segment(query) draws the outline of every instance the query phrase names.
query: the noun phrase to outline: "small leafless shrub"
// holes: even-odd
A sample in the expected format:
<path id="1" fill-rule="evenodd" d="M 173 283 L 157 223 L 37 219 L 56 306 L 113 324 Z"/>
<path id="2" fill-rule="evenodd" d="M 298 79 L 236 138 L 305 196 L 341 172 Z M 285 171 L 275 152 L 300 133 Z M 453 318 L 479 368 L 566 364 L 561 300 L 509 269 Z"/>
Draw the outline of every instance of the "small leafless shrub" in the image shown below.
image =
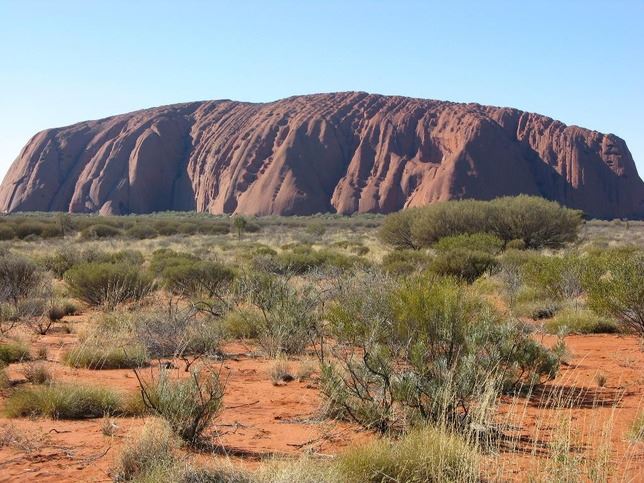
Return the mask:
<path id="1" fill-rule="evenodd" d="M 53 376 L 47 366 L 41 362 L 31 362 L 26 364 L 23 368 L 23 374 L 27 380 L 29 382 L 33 384 L 44 384 L 52 382 Z"/>

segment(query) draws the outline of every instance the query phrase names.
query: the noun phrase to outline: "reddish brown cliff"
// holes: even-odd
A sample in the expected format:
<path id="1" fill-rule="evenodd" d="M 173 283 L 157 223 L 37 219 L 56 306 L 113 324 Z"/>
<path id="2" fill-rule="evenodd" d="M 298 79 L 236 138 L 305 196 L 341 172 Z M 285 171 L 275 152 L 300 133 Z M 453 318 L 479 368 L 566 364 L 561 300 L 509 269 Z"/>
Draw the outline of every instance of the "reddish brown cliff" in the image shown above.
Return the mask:
<path id="1" fill-rule="evenodd" d="M 0 210 L 12 212 L 29 210 L 116 213 L 141 213 L 165 210 L 195 210 L 215 213 L 286 214 L 385 212 L 456 198 L 487 198 L 524 193 L 544 196 L 597 217 L 644 217 L 644 187 L 625 142 L 614 135 L 595 132 L 515 109 L 348 92 L 302 96 L 261 104 L 226 101 L 213 101 L 165 106 L 44 131 L 32 137 L 11 167 L 0 187 Z"/>

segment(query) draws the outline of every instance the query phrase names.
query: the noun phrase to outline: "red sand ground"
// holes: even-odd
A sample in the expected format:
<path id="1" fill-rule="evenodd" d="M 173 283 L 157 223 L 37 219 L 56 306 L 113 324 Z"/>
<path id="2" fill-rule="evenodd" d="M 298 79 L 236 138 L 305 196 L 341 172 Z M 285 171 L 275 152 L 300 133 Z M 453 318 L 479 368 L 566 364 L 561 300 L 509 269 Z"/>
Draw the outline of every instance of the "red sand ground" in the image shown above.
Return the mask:
<path id="1" fill-rule="evenodd" d="M 560 432 L 555 428 L 570 419 L 574 438 L 579 444 L 573 455 L 591 454 L 584 445 L 597 448 L 606 425 L 610 431 L 610 457 L 614 467 L 613 481 L 644 481 L 644 443 L 630 443 L 625 436 L 637 413 L 644 408 L 644 353 L 636 338 L 608 335 L 568 336 L 566 342 L 572 354 L 569 365 L 563 368 L 560 375 L 538 394 L 517 401 L 505 400 L 501 407 L 501 421 L 521 424 L 516 431 L 518 451 L 503 453 L 490 467 L 502 472 L 500 480 L 525 480 L 529 474 L 543 468 L 546 460 L 537 455 L 545 453 Z M 227 347 L 227 352 L 241 354 L 223 363 L 222 372 L 226 381 L 225 409 L 213 430 L 218 433 L 215 438 L 233 457 L 233 463 L 255 466 L 261 458 L 273 455 L 295 455 L 303 453 L 334 454 L 353 443 L 364 441 L 375 436 L 351 425 L 322 420 L 317 417 L 320 399 L 315 379 L 274 386 L 269 377 L 270 360 L 248 356 L 249 348 L 237 343 Z M 0 481 L 110 481 L 108 471 L 124 442 L 142 426 L 143 420 L 134 418 L 117 418 L 117 433 L 111 437 L 102 434 L 103 420 L 63 421 L 0 418 Z M 57 333 L 34 339 L 33 347 L 48 346 L 48 364 L 57 380 L 102 385 L 126 391 L 136 390 L 138 382 L 130 370 L 93 371 L 72 369 L 58 363 L 62 353 L 76 341 L 76 335 Z M 23 379 L 20 364 L 13 364 L 8 371 L 12 381 Z M 595 380 L 597 372 L 605 374 L 607 383 L 600 389 Z M 222 456 L 200 455 L 198 459 L 204 461 Z M 292 361 L 293 368 L 297 369 L 299 361 Z"/>

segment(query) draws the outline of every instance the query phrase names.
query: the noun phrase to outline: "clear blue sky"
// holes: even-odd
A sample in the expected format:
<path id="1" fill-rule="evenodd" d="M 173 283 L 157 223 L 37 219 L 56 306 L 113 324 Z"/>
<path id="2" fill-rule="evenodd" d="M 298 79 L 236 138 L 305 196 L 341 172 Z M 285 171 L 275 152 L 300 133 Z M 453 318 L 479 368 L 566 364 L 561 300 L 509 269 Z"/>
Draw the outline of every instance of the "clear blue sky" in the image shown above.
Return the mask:
<path id="1" fill-rule="evenodd" d="M 223 98 L 252 101 L 267 101 L 298 94 L 350 90 L 509 106 L 549 115 L 565 122 L 619 135 L 627 141 L 642 176 L 644 172 L 644 0 L 476 1 L 270 1 L 238 1 L 0 0 L 0 176 L 4 173 L 30 136 L 42 129 L 168 103 Z"/>

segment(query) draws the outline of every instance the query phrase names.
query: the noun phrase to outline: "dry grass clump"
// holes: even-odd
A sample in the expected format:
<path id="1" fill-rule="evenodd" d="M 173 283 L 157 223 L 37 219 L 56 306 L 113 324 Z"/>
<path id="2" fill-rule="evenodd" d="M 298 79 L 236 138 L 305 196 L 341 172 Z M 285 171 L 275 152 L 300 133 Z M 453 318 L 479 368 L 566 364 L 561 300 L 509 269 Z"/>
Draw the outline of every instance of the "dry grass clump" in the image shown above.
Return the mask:
<path id="1" fill-rule="evenodd" d="M 284 356 L 279 354 L 273 361 L 269 370 L 270 377 L 273 384 L 277 386 L 290 381 L 294 380 L 294 376 L 291 374 L 289 360 Z"/>
<path id="2" fill-rule="evenodd" d="M 613 320 L 600 316 L 589 310 L 577 310 L 570 308 L 562 310 L 551 319 L 545 322 L 544 327 L 547 332 L 553 334 L 571 334 L 569 333 L 581 334 L 620 333 L 620 326 Z"/>
<path id="3" fill-rule="evenodd" d="M 383 438 L 350 450 L 340 456 L 337 463 L 343 481 L 350 482 L 418 481 L 429 482 L 472 482 L 480 480 L 479 467 L 479 456 L 476 450 L 461 437 L 431 426 L 414 430 L 396 441 Z"/>
<path id="4" fill-rule="evenodd" d="M 135 439 L 130 440 L 122 450 L 112 471 L 112 476 L 115 481 L 136 481 L 152 473 L 157 473 L 162 469 L 170 468 L 176 465 L 177 459 L 174 453 L 179 447 L 177 440 L 168 424 L 162 420 L 152 419 L 146 423 L 140 435 Z"/>
<path id="5" fill-rule="evenodd" d="M 9 340 L 0 344 L 0 362 L 3 362 L 7 364 L 30 360 L 31 358 L 29 348 L 21 341 Z"/>
<path id="6" fill-rule="evenodd" d="M 127 481 L 141 483 L 173 483 L 177 482 L 204 483 L 210 482 L 225 483 L 243 483 L 252 481 L 245 473 L 229 469 L 199 468 L 194 466 L 177 452 L 182 444 L 176 437 L 168 423 L 159 419 L 152 419 L 147 422 L 139 436 L 129 441 L 121 452 L 111 473 L 114 481 L 120 482 Z"/>
<path id="7" fill-rule="evenodd" d="M 630 427 L 629 436 L 633 441 L 644 442 L 644 411 L 640 412 Z"/>
<path id="8" fill-rule="evenodd" d="M 53 384 L 26 388 L 21 388 L 12 393 L 5 401 L 5 412 L 8 417 L 24 417 L 43 416 L 55 419 L 77 419 L 101 417 L 106 413 L 117 413 L 121 410 L 122 398 L 117 393 L 109 389 L 75 384 Z"/>
<path id="9" fill-rule="evenodd" d="M 479 469 L 481 459 L 476 449 L 458 436 L 437 428 L 427 426 L 413 431 L 397 440 L 386 438 L 379 439 L 364 445 L 353 447 L 330 462 L 322 462 L 305 458 L 295 461 L 279 462 L 268 464 L 258 470 L 254 476 L 258 482 L 283 483 L 295 481 L 307 483 L 330 483 L 340 481 L 347 483 L 383 482 L 473 482 L 482 480 Z"/>
<path id="10" fill-rule="evenodd" d="M 80 368 L 84 368 L 98 370 L 138 368 L 147 365 L 149 360 L 146 350 L 141 345 L 134 345 L 127 347 L 119 346 L 115 347 L 105 346 L 100 346 L 93 343 L 89 344 L 84 344 L 69 351 L 64 355 L 63 360 L 69 367 Z"/>
<path id="11" fill-rule="evenodd" d="M 7 374 L 4 366 L 3 363 L 0 363 L 0 390 L 6 388 L 10 386 L 10 380 Z"/>

